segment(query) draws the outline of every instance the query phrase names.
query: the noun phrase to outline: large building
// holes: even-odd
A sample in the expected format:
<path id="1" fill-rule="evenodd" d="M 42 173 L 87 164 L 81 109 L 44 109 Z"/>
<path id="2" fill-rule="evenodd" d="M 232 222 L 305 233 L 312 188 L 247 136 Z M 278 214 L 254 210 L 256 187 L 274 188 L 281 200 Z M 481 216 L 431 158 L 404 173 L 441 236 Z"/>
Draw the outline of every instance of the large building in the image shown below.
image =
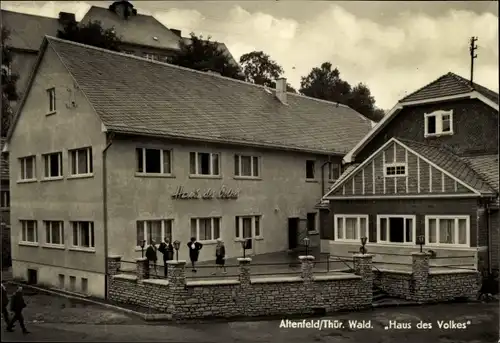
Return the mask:
<path id="1" fill-rule="evenodd" d="M 100 296 L 104 296 L 107 255 L 120 255 L 128 262 L 141 255 L 140 243 L 152 239 L 157 243 L 165 237 L 182 241 L 179 258 L 187 258 L 187 243 L 192 235 L 205 244 L 200 260 L 213 260 L 215 239 L 222 238 L 226 243 L 228 257 L 240 256 L 241 248 L 238 238 L 251 239 L 249 254 L 260 254 L 297 248 L 308 229 L 319 240 L 316 204 L 329 185 L 341 175 L 341 159 L 371 128 L 370 122 L 360 114 L 346 106 L 286 92 L 286 79 L 279 79 L 275 90 L 209 73 L 194 71 L 160 62 L 47 37 L 44 41 L 28 88 L 8 137 L 7 148 L 10 158 L 11 193 L 11 221 L 13 268 L 14 277 Z"/>
<path id="2" fill-rule="evenodd" d="M 368 237 L 368 250 L 376 254 L 374 260 L 392 268 L 411 264 L 411 252 L 419 249 L 419 235 L 426 250 L 435 252 L 434 264 L 444 266 L 471 267 L 487 270 L 498 269 L 499 212 L 498 207 L 499 178 L 498 141 L 499 128 L 498 105 L 498 94 L 453 73 L 449 73 L 402 99 L 382 121 L 345 156 L 346 171 L 325 195 L 322 232 L 323 250 L 336 255 L 346 255 L 359 249 L 361 236 Z"/>

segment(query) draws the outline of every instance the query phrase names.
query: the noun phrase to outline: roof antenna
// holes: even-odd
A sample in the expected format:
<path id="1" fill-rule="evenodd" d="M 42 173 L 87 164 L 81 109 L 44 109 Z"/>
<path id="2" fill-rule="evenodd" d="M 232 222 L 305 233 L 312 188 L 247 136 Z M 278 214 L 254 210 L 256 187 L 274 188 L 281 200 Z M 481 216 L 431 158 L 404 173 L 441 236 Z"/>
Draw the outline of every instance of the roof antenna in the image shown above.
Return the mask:
<path id="1" fill-rule="evenodd" d="M 475 44 L 478 40 L 478 38 L 476 37 L 472 37 L 471 36 L 469 49 L 470 53 L 471 61 L 470 78 L 470 82 L 472 86 L 473 84 L 473 79 L 474 65 L 474 61 L 477 57 L 477 55 L 475 52 L 478 48 L 476 44 Z"/>

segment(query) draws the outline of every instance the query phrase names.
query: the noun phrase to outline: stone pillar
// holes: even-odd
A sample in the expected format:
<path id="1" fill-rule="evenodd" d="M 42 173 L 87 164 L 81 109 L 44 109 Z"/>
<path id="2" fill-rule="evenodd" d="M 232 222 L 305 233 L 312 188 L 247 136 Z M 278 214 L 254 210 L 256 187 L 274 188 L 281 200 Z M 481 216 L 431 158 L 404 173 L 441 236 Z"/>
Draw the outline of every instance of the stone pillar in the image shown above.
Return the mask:
<path id="1" fill-rule="evenodd" d="M 304 280 L 305 281 L 311 281 L 313 276 L 314 263 L 315 257 L 311 255 L 306 255 L 308 256 L 299 256 L 299 260 L 301 261 L 301 276 Z"/>
<path id="2" fill-rule="evenodd" d="M 168 267 L 168 277 L 167 277 L 169 284 L 169 296 L 168 300 L 167 313 L 174 319 L 182 319 L 186 310 L 182 305 L 185 305 L 186 294 L 186 278 L 185 271 L 186 261 L 182 260 L 171 260 L 167 261 Z"/>
<path id="3" fill-rule="evenodd" d="M 243 287 L 247 287 L 251 284 L 250 277 L 251 276 L 250 269 L 250 264 L 252 260 L 251 258 L 238 258 L 237 260 L 239 264 L 239 277 L 240 285 Z"/>
<path id="4" fill-rule="evenodd" d="M 182 260 L 167 260 L 168 268 L 168 277 L 169 285 L 172 291 L 173 290 L 181 287 L 183 291 L 186 284 L 186 280 L 185 269 L 186 261 Z"/>
<path id="5" fill-rule="evenodd" d="M 363 294 L 366 295 L 366 299 L 364 299 L 366 304 L 371 304 L 373 297 L 373 270 L 372 263 L 373 255 L 369 254 L 353 254 L 354 270 L 355 274 L 362 277 L 363 290 Z"/>
<path id="6" fill-rule="evenodd" d="M 410 296 L 412 300 L 424 303 L 427 299 L 427 284 L 429 273 L 429 261 L 430 255 L 425 252 L 413 252 L 412 255 L 412 287 Z"/>
<path id="7" fill-rule="evenodd" d="M 108 275 L 106 276 L 112 276 L 118 274 L 120 270 L 121 266 L 121 259 L 122 257 L 118 255 L 109 255 L 107 259 L 107 269 Z"/>
<path id="8" fill-rule="evenodd" d="M 149 279 L 150 272 L 149 263 L 149 262 L 146 257 L 136 258 L 136 271 L 137 279 L 140 280 L 145 279 Z"/>

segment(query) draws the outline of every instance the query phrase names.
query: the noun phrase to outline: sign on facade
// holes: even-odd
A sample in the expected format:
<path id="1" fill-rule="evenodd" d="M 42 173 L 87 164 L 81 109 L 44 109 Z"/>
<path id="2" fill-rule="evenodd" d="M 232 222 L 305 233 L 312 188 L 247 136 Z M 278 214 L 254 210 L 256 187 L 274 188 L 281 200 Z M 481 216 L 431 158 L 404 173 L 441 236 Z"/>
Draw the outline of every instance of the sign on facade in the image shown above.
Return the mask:
<path id="1" fill-rule="evenodd" d="M 179 186 L 176 191 L 172 196 L 172 199 L 233 199 L 237 199 L 239 195 L 239 190 L 236 190 L 223 186 L 218 190 L 214 190 L 210 189 L 202 190 L 198 189 L 190 191 L 185 191 L 183 186 Z"/>

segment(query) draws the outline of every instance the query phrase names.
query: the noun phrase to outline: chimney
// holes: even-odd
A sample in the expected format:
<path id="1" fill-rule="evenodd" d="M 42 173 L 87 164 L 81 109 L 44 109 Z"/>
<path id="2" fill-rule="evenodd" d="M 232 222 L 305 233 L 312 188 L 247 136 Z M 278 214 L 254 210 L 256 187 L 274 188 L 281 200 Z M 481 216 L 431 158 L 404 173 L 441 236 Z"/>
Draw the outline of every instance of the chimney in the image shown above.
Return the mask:
<path id="1" fill-rule="evenodd" d="M 175 29 L 170 29 L 170 31 L 174 33 L 176 35 L 180 37 L 182 37 L 181 34 L 181 30 Z"/>
<path id="2" fill-rule="evenodd" d="M 70 22 L 76 22 L 75 14 L 74 13 L 64 12 L 59 12 L 59 16 L 58 20 L 60 24 L 64 26 L 65 25 Z"/>
<path id="3" fill-rule="evenodd" d="M 276 79 L 276 96 L 283 104 L 287 104 L 287 86 L 286 88 L 287 83 L 287 79 L 282 77 L 283 78 L 280 78 Z"/>
<path id="4" fill-rule="evenodd" d="M 110 10 L 116 14 L 122 19 L 126 19 L 131 16 L 136 15 L 137 15 L 137 10 L 135 10 L 133 5 L 129 2 L 125 0 L 119 0 L 121 1 L 116 1 L 111 5 L 109 7 Z"/>

